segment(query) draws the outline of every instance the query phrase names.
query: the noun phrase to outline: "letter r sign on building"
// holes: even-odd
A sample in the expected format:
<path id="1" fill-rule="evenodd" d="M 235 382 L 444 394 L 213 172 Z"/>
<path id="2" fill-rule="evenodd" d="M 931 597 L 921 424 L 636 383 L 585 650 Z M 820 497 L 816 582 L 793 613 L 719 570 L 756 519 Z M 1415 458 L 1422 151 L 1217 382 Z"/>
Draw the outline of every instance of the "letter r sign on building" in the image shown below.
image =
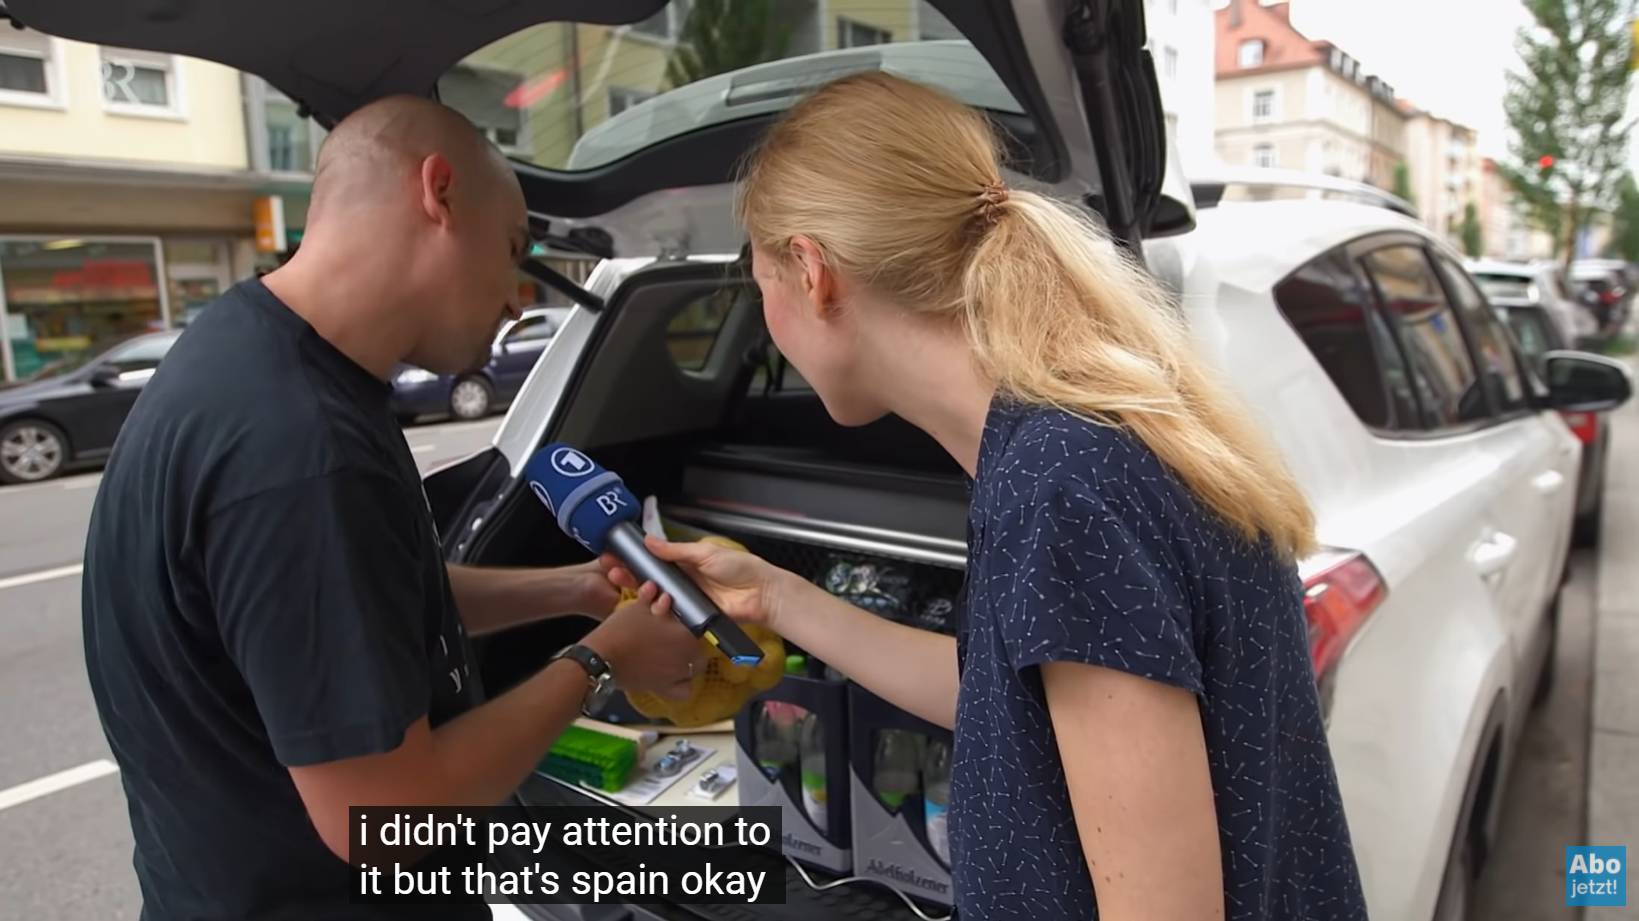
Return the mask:
<path id="1" fill-rule="evenodd" d="M 1627 905 L 1626 886 L 1628 872 L 1625 846 L 1566 846 L 1566 905 L 1571 906 L 1618 907 Z"/>

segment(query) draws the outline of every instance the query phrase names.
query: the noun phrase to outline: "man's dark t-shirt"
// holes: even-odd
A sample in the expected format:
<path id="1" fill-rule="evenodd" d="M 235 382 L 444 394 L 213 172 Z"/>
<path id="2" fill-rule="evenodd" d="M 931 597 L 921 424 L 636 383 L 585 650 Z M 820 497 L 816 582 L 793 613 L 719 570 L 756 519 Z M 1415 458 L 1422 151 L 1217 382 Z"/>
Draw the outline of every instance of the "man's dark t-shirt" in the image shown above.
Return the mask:
<path id="1" fill-rule="evenodd" d="M 434 726 L 473 706 L 481 697 L 445 571 L 436 532 L 409 448 L 388 407 L 389 387 L 340 353 L 256 280 L 238 285 L 195 319 L 146 386 L 118 438 L 100 487 L 87 539 L 83 588 L 84 637 L 90 684 L 127 793 L 146 919 L 348 918 L 401 915 L 405 906 L 351 905 L 352 871 L 319 839 L 286 769 L 397 748 L 408 725 L 425 715 Z M 444 905 L 440 917 L 489 912 Z"/>

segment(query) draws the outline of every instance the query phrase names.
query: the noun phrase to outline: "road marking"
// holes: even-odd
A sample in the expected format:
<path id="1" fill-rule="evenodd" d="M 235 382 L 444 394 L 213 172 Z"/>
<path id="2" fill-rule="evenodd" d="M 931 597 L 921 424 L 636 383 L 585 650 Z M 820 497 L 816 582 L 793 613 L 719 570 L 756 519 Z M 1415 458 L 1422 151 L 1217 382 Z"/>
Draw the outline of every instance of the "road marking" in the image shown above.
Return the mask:
<path id="1" fill-rule="evenodd" d="M 99 759 L 0 791 L 0 811 L 15 806 L 118 772 L 118 766 L 106 759 Z"/>
<path id="2" fill-rule="evenodd" d="M 3 578 L 0 578 L 0 590 L 7 589 L 80 574 L 83 570 L 83 564 L 76 564 Z"/>
<path id="3" fill-rule="evenodd" d="M 436 445 L 430 444 L 411 446 L 412 453 L 424 453 L 432 451 L 436 449 Z"/>

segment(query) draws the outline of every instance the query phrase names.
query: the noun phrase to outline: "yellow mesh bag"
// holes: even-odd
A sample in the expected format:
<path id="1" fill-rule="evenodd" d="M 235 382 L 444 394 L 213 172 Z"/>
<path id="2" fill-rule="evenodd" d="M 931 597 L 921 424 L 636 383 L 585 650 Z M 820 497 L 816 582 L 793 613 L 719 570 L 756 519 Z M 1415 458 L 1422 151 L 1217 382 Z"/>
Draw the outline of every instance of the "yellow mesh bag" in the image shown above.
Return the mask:
<path id="1" fill-rule="evenodd" d="M 690 695 L 685 699 L 670 699 L 646 692 L 627 691 L 626 695 L 633 708 L 650 719 L 665 719 L 678 726 L 690 727 L 708 724 L 732 717 L 755 695 L 773 688 L 784 676 L 785 654 L 782 639 L 772 631 L 755 624 L 741 624 L 743 630 L 763 651 L 763 659 L 755 666 L 736 665 L 714 646 L 704 639 L 700 641 L 707 654 L 705 667 L 692 676 Z M 716 535 L 705 535 L 701 540 L 744 551 L 744 546 L 730 539 Z M 624 591 L 621 599 L 622 603 L 635 599 L 635 592 Z"/>

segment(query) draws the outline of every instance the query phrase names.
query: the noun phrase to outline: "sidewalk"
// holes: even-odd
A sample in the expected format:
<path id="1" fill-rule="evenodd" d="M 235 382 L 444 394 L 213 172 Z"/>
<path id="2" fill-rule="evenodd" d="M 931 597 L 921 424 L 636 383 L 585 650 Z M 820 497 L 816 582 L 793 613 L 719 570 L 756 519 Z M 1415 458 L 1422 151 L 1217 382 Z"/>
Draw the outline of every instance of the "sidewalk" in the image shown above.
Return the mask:
<path id="1" fill-rule="evenodd" d="M 1600 545 L 1595 616 L 1595 651 L 1589 761 L 1587 841 L 1571 843 L 1627 845 L 1629 862 L 1639 857 L 1639 462 L 1639 400 L 1614 413 Z M 1583 911 L 1588 921 L 1639 921 L 1639 902 L 1634 891 L 1636 876 L 1628 867 L 1628 905 L 1624 908 L 1588 908 Z"/>

